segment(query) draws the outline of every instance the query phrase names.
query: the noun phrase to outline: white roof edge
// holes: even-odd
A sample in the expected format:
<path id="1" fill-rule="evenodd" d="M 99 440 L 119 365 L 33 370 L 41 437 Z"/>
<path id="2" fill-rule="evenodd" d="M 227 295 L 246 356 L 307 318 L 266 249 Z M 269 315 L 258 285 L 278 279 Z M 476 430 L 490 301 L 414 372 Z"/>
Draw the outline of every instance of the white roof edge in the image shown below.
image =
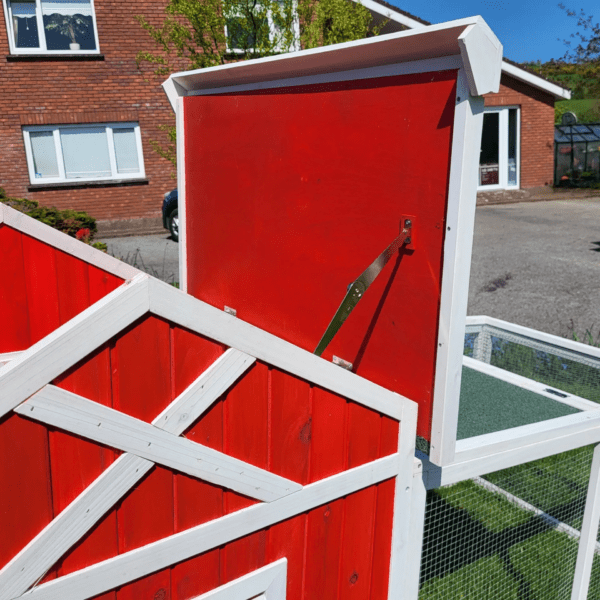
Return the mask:
<path id="1" fill-rule="evenodd" d="M 250 83 L 250 79 L 264 81 L 301 76 L 322 71 L 331 71 L 364 68 L 386 64 L 409 62 L 426 58 L 460 55 L 468 75 L 471 95 L 481 95 L 498 89 L 502 47 L 499 41 L 481 17 L 470 17 L 436 25 L 410 29 L 400 32 L 339 44 L 268 57 L 173 74 L 162 85 L 173 107 L 177 97 L 186 95 L 190 91 Z"/>
<path id="2" fill-rule="evenodd" d="M 571 99 L 571 94 L 570 90 L 565 89 L 558 85 L 548 81 L 528 71 L 504 61 L 502 63 L 502 72 L 513 77 L 529 84 L 537 88 L 547 92 L 560 99 Z"/>
<path id="3" fill-rule="evenodd" d="M 570 99 L 572 95 L 570 91 L 507 62 L 502 60 L 502 72 L 551 94 L 558 99 Z M 412 29 L 417 29 L 427 27 L 418 21 L 400 13 L 394 11 L 388 7 L 382 5 L 374 0 L 354 0 L 365 6 L 366 8 L 390 19 Z"/>

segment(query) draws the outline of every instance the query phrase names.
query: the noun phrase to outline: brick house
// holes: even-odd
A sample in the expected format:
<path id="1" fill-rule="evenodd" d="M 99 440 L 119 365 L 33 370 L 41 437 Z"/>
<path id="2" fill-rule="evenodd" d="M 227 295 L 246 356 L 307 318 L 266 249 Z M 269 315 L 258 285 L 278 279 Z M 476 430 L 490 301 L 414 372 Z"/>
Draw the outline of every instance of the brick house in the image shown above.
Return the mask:
<path id="1" fill-rule="evenodd" d="M 9 195 L 34 199 L 44 205 L 85 210 L 98 219 L 102 232 L 122 233 L 161 231 L 160 207 L 163 194 L 175 186 L 171 165 L 152 150 L 150 140 L 165 139 L 158 126 L 173 123 L 173 114 L 158 81 L 144 79 L 135 62 L 137 50 L 151 46 L 148 37 L 135 20 L 135 14 L 143 14 L 153 24 L 162 22 L 165 0 L 146 0 L 133 5 L 112 0 L 1 0 L 5 18 L 0 20 L 0 53 L 5 63 L 0 75 L 2 94 L 0 101 L 0 184 Z M 480 170 L 481 190 L 532 188 L 553 184 L 553 108 L 555 99 L 570 97 L 566 90 L 504 60 L 501 92 L 487 96 Z M 423 26 L 427 23 L 381 0 L 361 0 L 377 20 L 390 19 L 382 33 Z"/>
<path id="2" fill-rule="evenodd" d="M 486 95 L 479 174 L 479 192 L 540 188 L 552 185 L 554 176 L 554 101 L 571 98 L 570 91 L 534 73 L 519 66 L 505 58 L 502 67 L 501 87 L 498 93 Z M 390 19 L 383 32 L 387 33 L 426 26 L 431 24 L 382 0 L 360 0 L 378 20 L 385 18 Z"/>
<path id="3" fill-rule="evenodd" d="M 113 0 L 1 0 L 5 18 L 0 19 L 0 55 L 5 63 L 0 72 L 0 138 L 3 150 L 0 154 L 0 184 L 10 196 L 27 197 L 44 205 L 85 210 L 98 219 L 101 229 L 122 232 L 161 230 L 160 210 L 163 193 L 175 187 L 171 165 L 152 150 L 150 140 L 161 139 L 160 124 L 174 124 L 172 112 L 158 81 L 145 81 L 136 65 L 135 58 L 139 48 L 149 47 L 149 38 L 134 19 L 135 14 L 142 14 L 155 24 L 162 22 L 164 0 L 141 1 L 134 5 Z"/>

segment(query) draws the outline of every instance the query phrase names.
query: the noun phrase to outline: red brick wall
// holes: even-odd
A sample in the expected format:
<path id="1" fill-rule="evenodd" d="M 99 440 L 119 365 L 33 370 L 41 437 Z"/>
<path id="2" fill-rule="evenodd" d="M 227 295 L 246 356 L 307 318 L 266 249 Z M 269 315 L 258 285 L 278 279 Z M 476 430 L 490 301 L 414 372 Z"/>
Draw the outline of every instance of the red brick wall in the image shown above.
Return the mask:
<path id="1" fill-rule="evenodd" d="M 144 14 L 154 25 L 162 21 L 165 0 L 149 0 L 132 3 L 119 0 L 94 0 L 100 48 L 103 59 L 55 58 L 46 57 L 42 60 L 9 56 L 8 37 L 4 15 L 0 18 L 0 82 L 0 143 L 0 185 L 10 195 L 36 200 L 45 205 L 85 210 L 100 220 L 159 217 L 163 192 L 175 188 L 176 182 L 171 178 L 172 166 L 152 150 L 149 140 L 163 140 L 165 135 L 158 128 L 158 124 L 174 124 L 173 114 L 158 80 L 146 82 L 136 66 L 135 55 L 141 49 L 153 49 L 151 40 L 134 19 L 135 14 Z M 30 185 L 21 125 L 101 122 L 138 121 L 140 125 L 147 182 L 124 185 L 105 185 L 97 187 L 76 185 L 69 188 L 33 190 Z"/>
<path id="2" fill-rule="evenodd" d="M 485 95 L 485 106 L 517 106 L 521 107 L 520 116 L 521 133 L 520 138 L 520 188 L 531 188 L 552 185 L 553 181 L 554 157 L 554 97 L 549 94 L 515 79 L 503 73 L 501 80 L 500 91 L 496 94 Z"/>

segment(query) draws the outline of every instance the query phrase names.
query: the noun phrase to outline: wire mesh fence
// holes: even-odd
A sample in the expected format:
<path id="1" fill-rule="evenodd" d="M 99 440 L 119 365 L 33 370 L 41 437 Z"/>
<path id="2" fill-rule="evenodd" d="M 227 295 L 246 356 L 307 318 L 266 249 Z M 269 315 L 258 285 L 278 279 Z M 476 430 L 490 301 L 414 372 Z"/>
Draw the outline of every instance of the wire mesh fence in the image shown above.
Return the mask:
<path id="1" fill-rule="evenodd" d="M 499 328 L 490 326 L 482 326 L 468 329 L 465 338 L 465 354 L 476 359 L 549 386 L 559 398 L 561 391 L 600 403 L 600 359 L 582 352 L 578 352 Z"/>
<path id="2" fill-rule="evenodd" d="M 436 489 L 428 492 L 420 580 L 419 600 L 455 600 L 467 598 L 471 600 L 570 600 L 592 458 L 593 447 L 589 446 Z M 595 560 L 588 599 L 600 599 L 600 561 Z"/>

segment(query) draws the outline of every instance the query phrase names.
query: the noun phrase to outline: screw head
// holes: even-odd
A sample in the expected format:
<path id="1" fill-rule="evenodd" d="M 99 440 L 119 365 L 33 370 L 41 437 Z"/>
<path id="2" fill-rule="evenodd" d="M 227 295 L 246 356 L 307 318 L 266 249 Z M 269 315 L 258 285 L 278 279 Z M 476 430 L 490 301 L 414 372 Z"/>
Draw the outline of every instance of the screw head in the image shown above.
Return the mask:
<path id="1" fill-rule="evenodd" d="M 405 227 L 411 227 L 412 223 L 413 222 L 409 219 L 408 219 L 406 220 L 405 221 Z"/>

